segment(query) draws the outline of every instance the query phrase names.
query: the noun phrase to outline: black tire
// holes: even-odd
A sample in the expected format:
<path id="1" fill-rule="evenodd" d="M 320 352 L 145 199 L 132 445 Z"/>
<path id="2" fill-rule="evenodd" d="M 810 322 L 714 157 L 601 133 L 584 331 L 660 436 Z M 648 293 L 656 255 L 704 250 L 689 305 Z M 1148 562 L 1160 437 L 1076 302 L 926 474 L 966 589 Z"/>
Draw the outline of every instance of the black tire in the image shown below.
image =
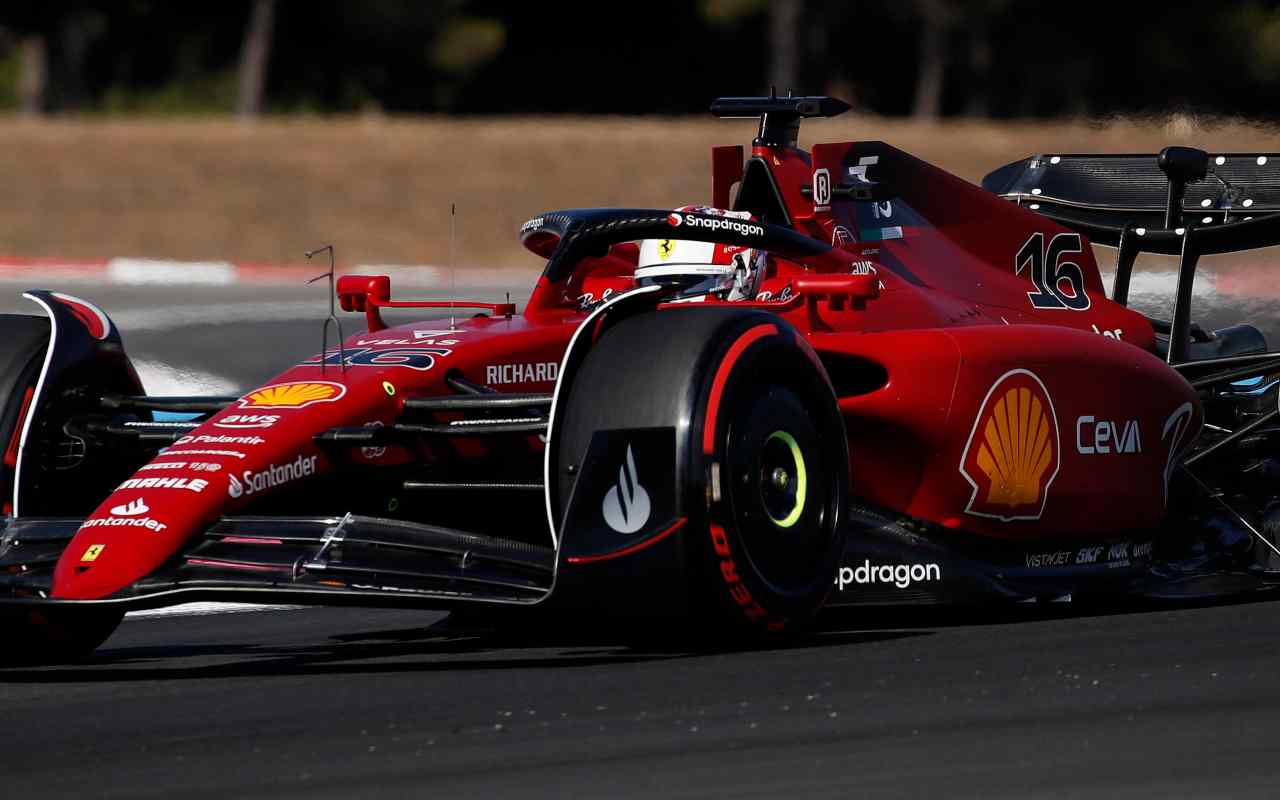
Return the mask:
<path id="1" fill-rule="evenodd" d="M 843 424 L 829 379 L 813 351 L 788 323 L 767 312 L 718 306 L 641 313 L 605 330 L 574 377 L 563 412 L 564 430 L 555 432 L 558 469 L 552 483 L 561 510 L 568 508 L 576 482 L 561 478 L 582 461 L 597 430 L 672 428 L 677 432 L 674 472 L 679 513 L 689 521 L 673 539 L 678 552 L 646 552 L 647 563 L 610 562 L 593 575 L 586 570 L 567 606 L 601 609 L 610 598 L 633 603 L 640 615 L 662 613 L 734 636 L 790 630 L 811 621 L 831 590 L 843 550 L 842 505 L 848 489 L 848 455 Z M 784 471 L 778 492 L 766 491 L 763 469 Z M 803 502 L 794 503 L 795 477 L 805 472 Z M 612 605 L 609 614 L 633 614 Z M 785 506 L 789 484 L 793 506 Z M 792 456 L 790 468 L 780 460 Z M 661 480 L 651 472 L 644 480 Z"/>
<path id="2" fill-rule="evenodd" d="M 81 607 L 31 606 L 0 611 L 0 665 L 64 663 L 80 659 L 90 654 L 114 632 L 123 618 L 123 610 Z M 0 451 L 10 446 L 21 423 L 28 393 L 38 381 L 50 337 L 50 324 L 47 318 L 27 315 L 0 315 Z M 13 469 L 7 465 L 0 468 L 0 500 L 8 510 L 13 492 Z M 35 410 L 27 407 L 26 414 Z"/>
<path id="3" fill-rule="evenodd" d="M 789 328 L 753 339 L 769 321 L 752 326 L 726 343 L 709 374 L 702 407 L 703 462 L 710 490 L 705 537 L 691 537 L 702 573 L 699 583 L 708 593 L 715 615 L 738 628 L 775 633 L 801 626 L 814 617 L 831 591 L 844 549 L 842 510 L 849 486 L 847 444 L 836 400 L 827 377 L 802 340 Z"/>
<path id="4" fill-rule="evenodd" d="M 70 663 L 87 657 L 112 635 L 123 619 L 124 611 L 112 608 L 52 606 L 48 607 L 35 606 L 0 613 L 0 638 L 4 643 L 4 650 L 0 657 L 0 666 Z"/>
<path id="5" fill-rule="evenodd" d="M 33 388 L 39 377 L 50 335 L 50 325 L 47 318 L 25 315 L 0 315 L 0 451 L 7 449 L 11 444 L 21 417 L 27 390 Z M 8 504 L 13 493 L 13 469 L 5 465 L 0 465 L 0 502 Z"/>

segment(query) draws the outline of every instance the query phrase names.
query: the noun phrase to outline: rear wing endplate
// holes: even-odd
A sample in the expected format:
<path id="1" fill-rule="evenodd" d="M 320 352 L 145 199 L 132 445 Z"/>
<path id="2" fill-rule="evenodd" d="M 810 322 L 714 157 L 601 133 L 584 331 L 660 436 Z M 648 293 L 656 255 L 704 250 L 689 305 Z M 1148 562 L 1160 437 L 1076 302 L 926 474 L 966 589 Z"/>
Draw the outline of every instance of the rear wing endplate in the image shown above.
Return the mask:
<path id="1" fill-rule="evenodd" d="M 1157 155 L 1036 155 L 1002 167 L 984 177 L 983 187 L 1087 236 L 1092 243 L 1118 248 L 1113 300 L 1126 305 L 1135 258 L 1142 252 L 1181 257 L 1167 361 L 1174 364 L 1186 361 L 1189 353 L 1190 307 L 1195 270 L 1201 256 L 1280 245 L 1280 154 L 1237 153 L 1214 155 L 1193 148 L 1167 147 Z"/>

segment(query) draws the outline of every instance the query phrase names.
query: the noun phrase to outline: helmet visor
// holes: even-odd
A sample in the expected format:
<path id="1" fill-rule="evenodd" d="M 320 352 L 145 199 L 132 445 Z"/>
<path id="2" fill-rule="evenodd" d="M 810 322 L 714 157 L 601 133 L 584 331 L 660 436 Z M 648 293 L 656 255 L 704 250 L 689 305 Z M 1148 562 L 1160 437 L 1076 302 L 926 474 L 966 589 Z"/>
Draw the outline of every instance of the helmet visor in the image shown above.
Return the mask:
<path id="1" fill-rule="evenodd" d="M 659 285 L 672 288 L 673 296 L 678 299 L 727 291 L 733 286 L 734 273 L 732 268 L 715 265 L 673 264 L 657 267 L 650 267 L 638 269 L 635 274 L 637 286 Z"/>

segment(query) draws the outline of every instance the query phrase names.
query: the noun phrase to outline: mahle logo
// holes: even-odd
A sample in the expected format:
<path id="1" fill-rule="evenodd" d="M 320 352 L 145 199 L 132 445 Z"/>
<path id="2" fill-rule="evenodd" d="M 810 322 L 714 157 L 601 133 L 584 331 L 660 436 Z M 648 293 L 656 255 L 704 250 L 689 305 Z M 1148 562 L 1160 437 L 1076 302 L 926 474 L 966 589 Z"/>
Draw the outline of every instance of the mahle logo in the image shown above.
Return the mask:
<path id="1" fill-rule="evenodd" d="M 622 534 L 631 534 L 640 530 L 648 520 L 651 509 L 650 497 L 644 487 L 640 485 L 632 448 L 628 444 L 624 462 L 619 469 L 617 484 L 610 488 L 603 499 L 602 512 L 605 520 L 609 527 Z"/>

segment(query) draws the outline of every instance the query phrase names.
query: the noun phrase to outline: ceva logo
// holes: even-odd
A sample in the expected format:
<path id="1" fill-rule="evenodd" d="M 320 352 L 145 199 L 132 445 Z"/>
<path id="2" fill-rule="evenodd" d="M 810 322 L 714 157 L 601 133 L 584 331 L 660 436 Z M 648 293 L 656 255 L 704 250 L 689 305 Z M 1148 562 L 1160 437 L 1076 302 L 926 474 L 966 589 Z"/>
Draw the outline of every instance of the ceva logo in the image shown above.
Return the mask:
<path id="1" fill-rule="evenodd" d="M 140 497 L 128 503 L 116 506 L 110 509 L 111 514 L 117 516 L 137 516 L 148 513 L 150 509 Z"/>
<path id="2" fill-rule="evenodd" d="M 620 466 L 617 484 L 609 489 L 603 500 L 602 511 L 605 520 L 609 527 L 622 534 L 631 534 L 640 530 L 648 520 L 651 509 L 649 494 L 639 483 L 637 471 L 631 446 L 628 444 L 624 463 Z"/>

